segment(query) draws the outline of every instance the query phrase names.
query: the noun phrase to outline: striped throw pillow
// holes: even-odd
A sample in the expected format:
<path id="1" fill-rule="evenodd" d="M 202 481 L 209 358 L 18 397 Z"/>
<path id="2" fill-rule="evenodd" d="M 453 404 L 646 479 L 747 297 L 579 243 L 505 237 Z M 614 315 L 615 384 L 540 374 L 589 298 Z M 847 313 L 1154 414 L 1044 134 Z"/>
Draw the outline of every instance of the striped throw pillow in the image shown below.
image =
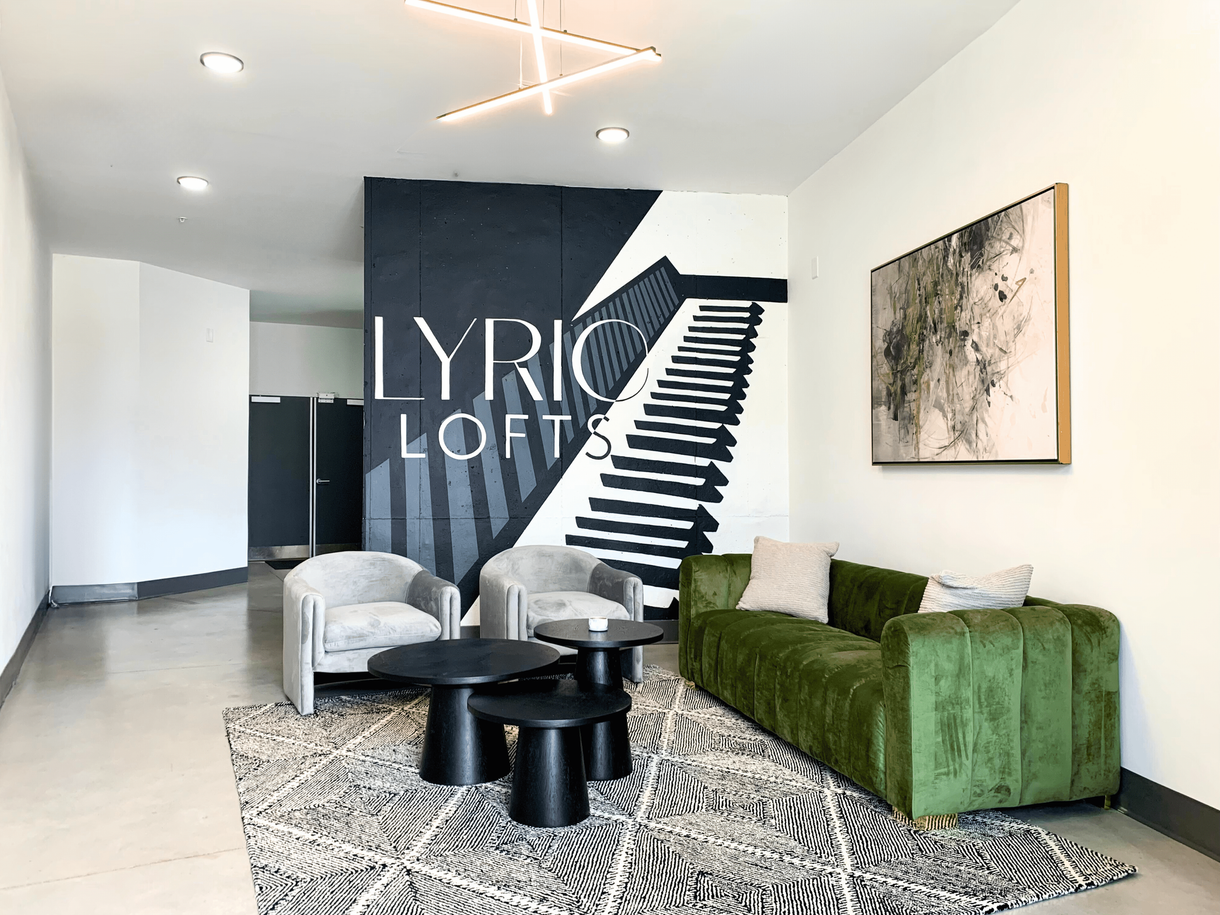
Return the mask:
<path id="1" fill-rule="evenodd" d="M 998 609 L 1018 607 L 1022 605 L 1028 593 L 1033 572 L 1033 565 L 1025 564 L 978 577 L 973 577 L 950 571 L 945 571 L 930 577 L 919 608 L 919 612 L 935 612 L 971 609 Z"/>

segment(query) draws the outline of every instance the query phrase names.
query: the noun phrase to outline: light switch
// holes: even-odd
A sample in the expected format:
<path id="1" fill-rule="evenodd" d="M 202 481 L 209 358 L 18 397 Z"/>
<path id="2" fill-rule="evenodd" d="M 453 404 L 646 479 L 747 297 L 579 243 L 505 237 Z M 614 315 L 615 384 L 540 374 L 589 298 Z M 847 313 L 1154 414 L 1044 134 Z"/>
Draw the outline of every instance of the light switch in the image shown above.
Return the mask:
<path id="1" fill-rule="evenodd" d="M 811 277 L 816 280 L 819 276 L 819 257 L 813 257 L 811 264 Z"/>
<path id="2" fill-rule="evenodd" d="M 205 338 L 207 343 L 214 343 L 214 332 L 212 328 L 207 328 Z"/>

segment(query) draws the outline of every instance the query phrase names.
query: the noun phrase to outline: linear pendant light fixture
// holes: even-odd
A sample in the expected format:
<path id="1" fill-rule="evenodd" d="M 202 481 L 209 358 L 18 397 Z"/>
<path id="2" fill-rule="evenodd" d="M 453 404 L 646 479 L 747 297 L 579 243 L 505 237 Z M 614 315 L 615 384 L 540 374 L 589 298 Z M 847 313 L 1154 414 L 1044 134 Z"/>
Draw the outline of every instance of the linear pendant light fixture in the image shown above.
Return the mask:
<path id="1" fill-rule="evenodd" d="M 536 95 L 541 95 L 545 114 L 553 113 L 552 90 L 595 76 L 639 63 L 660 63 L 661 56 L 654 47 L 636 48 L 549 28 L 542 26 L 538 10 L 538 0 L 526 0 L 530 21 L 526 23 L 431 0 L 405 0 L 406 5 L 486 25 L 530 35 L 533 43 L 539 78 L 536 84 L 440 115 L 436 120 L 445 121 L 456 120 Z M 543 39 L 575 45 L 614 54 L 617 59 L 552 79 L 548 79 L 544 53 Z"/>
<path id="2" fill-rule="evenodd" d="M 550 91 L 546 85 L 548 80 L 541 31 L 541 23 L 539 17 L 537 0 L 527 0 L 527 4 L 531 22 L 531 30 L 535 52 L 539 81 L 539 85 L 543 86 L 542 94 L 545 113 L 550 116 L 553 112 L 552 101 Z"/>
<path id="3" fill-rule="evenodd" d="M 585 79 L 640 62 L 660 62 L 660 55 L 652 48 L 646 48 L 625 57 L 556 78 L 544 84 L 536 84 L 472 105 L 442 114 L 436 119 L 442 121 L 450 121 L 462 118 L 539 94 L 549 89 L 556 89 Z"/>

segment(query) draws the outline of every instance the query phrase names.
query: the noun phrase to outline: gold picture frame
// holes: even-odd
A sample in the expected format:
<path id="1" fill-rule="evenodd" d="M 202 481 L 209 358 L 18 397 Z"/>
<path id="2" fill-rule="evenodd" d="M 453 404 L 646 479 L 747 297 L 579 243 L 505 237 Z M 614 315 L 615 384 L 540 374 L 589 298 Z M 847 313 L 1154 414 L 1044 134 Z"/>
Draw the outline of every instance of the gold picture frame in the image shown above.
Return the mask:
<path id="1" fill-rule="evenodd" d="M 889 261 L 870 272 L 872 464 L 1017 463 L 1071 463 L 1068 235 L 1068 185 L 1058 182 Z"/>

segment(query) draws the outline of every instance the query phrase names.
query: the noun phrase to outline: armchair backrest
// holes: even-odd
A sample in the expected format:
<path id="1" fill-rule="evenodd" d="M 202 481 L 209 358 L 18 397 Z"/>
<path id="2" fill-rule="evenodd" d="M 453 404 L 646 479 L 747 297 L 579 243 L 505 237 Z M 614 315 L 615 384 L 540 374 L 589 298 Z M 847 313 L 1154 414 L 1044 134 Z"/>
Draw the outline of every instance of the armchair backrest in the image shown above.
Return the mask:
<path id="1" fill-rule="evenodd" d="M 313 557 L 298 565 L 287 577 L 300 579 L 323 595 L 328 608 L 381 601 L 405 601 L 410 583 L 423 567 L 410 559 L 390 553 L 362 551 L 350 551 L 325 554 Z"/>
<path id="2" fill-rule="evenodd" d="M 554 591 L 588 591 L 592 571 L 601 561 L 585 551 L 565 546 L 531 545 L 511 548 L 493 557 L 484 565 L 484 572 L 513 579 L 520 582 L 531 593 Z"/>

